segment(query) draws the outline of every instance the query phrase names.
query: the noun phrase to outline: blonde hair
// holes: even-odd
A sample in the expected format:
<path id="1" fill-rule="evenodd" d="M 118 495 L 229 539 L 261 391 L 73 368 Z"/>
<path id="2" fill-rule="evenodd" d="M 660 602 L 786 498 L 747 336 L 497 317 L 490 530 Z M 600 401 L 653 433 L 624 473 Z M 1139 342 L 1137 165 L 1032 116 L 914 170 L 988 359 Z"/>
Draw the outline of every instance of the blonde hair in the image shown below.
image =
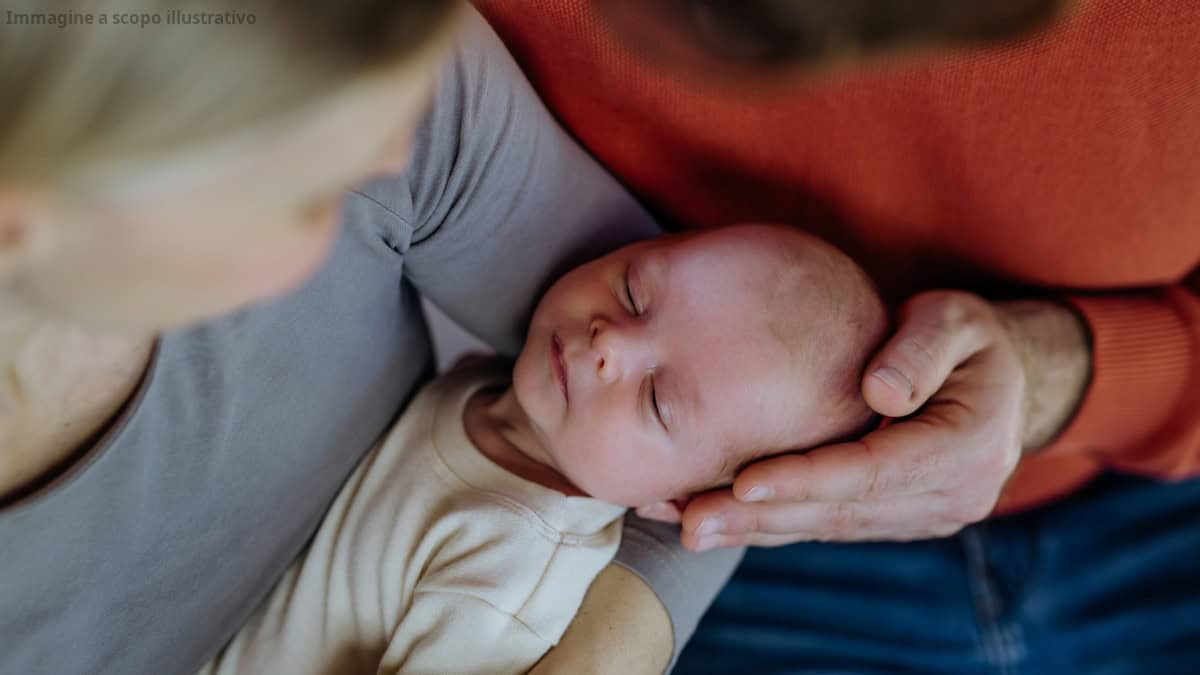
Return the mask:
<path id="1" fill-rule="evenodd" d="M 168 156 L 177 149 L 215 139 L 285 114 L 351 83 L 361 75 L 401 62 L 419 52 L 448 21 L 459 3 L 455 0 L 159 0 L 102 0 L 76 3 L 72 9 L 47 12 L 35 2 L 10 4 L 0 16 L 0 183 L 52 181 L 79 168 L 96 163 Z"/>

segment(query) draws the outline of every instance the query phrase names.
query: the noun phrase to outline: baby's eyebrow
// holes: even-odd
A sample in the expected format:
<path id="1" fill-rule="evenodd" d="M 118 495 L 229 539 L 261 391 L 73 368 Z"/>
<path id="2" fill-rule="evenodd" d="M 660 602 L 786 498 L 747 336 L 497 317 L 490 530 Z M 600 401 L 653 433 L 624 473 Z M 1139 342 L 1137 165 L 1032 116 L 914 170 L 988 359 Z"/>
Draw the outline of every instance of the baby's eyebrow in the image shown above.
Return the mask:
<path id="1" fill-rule="evenodd" d="M 634 264 L 637 268 L 639 278 L 646 282 L 653 292 L 660 295 L 667 293 L 667 283 L 669 278 L 671 265 L 669 257 L 662 250 L 650 250 L 638 256 Z"/>

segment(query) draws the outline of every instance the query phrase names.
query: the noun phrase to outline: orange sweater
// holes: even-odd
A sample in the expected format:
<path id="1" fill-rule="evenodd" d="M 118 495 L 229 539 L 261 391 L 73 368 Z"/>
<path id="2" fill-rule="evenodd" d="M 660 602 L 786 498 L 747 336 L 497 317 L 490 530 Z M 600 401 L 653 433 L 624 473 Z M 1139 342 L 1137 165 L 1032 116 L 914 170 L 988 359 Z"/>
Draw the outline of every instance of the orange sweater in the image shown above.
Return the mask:
<path id="1" fill-rule="evenodd" d="M 994 295 L 1065 295 L 1086 318 L 1094 337 L 1094 375 L 1074 421 L 1050 448 L 1023 461 L 999 505 L 1002 511 L 1022 508 L 1064 495 L 1108 467 L 1167 478 L 1200 474 L 1200 296 L 1200 88 L 1200 3 L 1195 0 L 1084 0 L 1068 20 L 1025 44 L 888 62 L 730 92 L 690 85 L 630 52 L 595 14 L 585 0 L 479 0 L 480 6 L 563 123 L 624 181 L 669 217 L 694 226 L 762 220 L 795 223 L 840 245 L 872 274 L 892 303 L 926 287 L 956 287 Z"/>

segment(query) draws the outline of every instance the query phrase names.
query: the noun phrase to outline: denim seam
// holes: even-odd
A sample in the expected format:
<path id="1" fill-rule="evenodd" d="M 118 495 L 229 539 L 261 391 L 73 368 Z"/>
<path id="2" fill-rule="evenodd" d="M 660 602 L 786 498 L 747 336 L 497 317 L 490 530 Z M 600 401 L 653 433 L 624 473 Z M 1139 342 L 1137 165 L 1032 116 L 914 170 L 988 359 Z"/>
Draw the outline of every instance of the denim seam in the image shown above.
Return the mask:
<path id="1" fill-rule="evenodd" d="M 1026 652 L 1022 628 L 1011 620 L 1003 619 L 1001 598 L 988 573 L 983 535 L 976 529 L 971 528 L 964 531 L 960 537 L 964 550 L 969 591 L 975 606 L 979 632 L 985 659 L 996 668 L 1001 675 L 1016 675 L 1016 666 Z"/>

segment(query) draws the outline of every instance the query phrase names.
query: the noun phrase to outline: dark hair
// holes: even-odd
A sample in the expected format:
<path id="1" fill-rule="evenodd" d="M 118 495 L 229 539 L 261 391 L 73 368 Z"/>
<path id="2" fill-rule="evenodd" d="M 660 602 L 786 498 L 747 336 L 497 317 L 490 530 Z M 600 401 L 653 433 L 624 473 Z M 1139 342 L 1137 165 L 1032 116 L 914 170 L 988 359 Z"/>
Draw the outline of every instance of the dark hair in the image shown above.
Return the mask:
<path id="1" fill-rule="evenodd" d="M 656 23 L 715 58 L 735 63 L 765 67 L 818 62 L 851 54 L 868 54 L 921 45 L 982 43 L 1018 37 L 1044 25 L 1056 16 L 1070 0 L 594 0 L 600 9 L 626 27 L 646 35 L 648 24 Z"/>

